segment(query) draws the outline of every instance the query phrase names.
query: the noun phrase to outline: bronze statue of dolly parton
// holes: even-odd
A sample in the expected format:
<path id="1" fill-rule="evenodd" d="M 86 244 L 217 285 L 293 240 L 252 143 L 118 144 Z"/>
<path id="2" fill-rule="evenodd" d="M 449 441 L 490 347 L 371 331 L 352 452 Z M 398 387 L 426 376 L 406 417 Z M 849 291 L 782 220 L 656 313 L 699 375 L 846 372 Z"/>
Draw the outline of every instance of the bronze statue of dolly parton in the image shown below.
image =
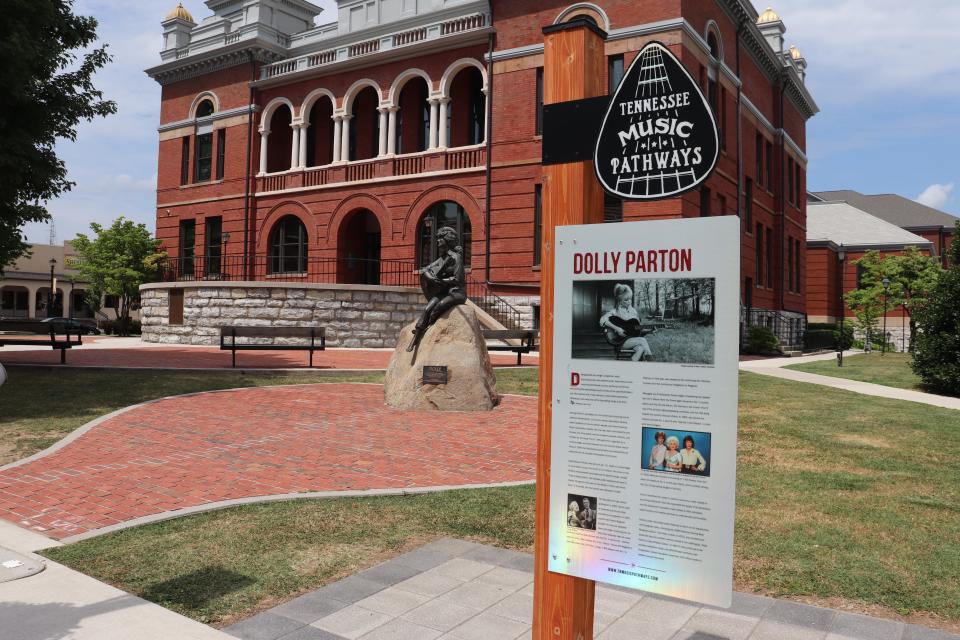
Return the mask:
<path id="1" fill-rule="evenodd" d="M 414 338 L 406 351 L 411 352 L 416 349 L 428 328 L 433 325 L 440 316 L 448 310 L 458 305 L 465 304 L 467 300 L 463 259 L 463 252 L 457 232 L 452 227 L 442 227 L 437 231 L 438 258 L 422 271 L 420 277 L 421 288 L 428 302 L 414 329 Z"/>

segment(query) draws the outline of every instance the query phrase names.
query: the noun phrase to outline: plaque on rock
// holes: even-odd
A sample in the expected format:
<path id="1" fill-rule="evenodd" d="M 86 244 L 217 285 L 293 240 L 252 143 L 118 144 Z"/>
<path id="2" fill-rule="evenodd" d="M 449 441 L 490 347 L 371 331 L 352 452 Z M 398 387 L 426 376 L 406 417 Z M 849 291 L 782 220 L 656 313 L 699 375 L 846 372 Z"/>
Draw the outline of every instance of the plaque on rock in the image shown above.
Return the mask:
<path id="1" fill-rule="evenodd" d="M 657 41 L 645 46 L 633 61 L 611 100 L 596 143 L 595 168 L 598 179 L 609 193 L 628 200 L 652 201 L 673 197 L 696 188 L 714 171 L 719 153 L 719 134 L 713 111 L 698 84 L 669 49 Z"/>
<path id="2" fill-rule="evenodd" d="M 448 382 L 448 370 L 447 366 L 435 366 L 425 365 L 423 368 L 423 385 L 446 385 Z"/>

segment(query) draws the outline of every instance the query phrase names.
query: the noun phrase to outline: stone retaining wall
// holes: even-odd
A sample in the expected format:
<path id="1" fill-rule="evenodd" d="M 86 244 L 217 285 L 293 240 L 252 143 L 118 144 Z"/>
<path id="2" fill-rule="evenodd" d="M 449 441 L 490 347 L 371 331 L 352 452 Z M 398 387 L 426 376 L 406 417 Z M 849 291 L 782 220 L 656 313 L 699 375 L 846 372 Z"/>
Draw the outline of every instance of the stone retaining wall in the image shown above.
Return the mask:
<path id="1" fill-rule="evenodd" d="M 221 283 L 199 282 L 195 283 L 161 283 L 141 286 L 142 339 L 146 342 L 178 344 L 218 345 L 220 326 L 252 326 L 275 327 L 321 326 L 326 328 L 326 342 L 329 347 L 393 348 L 400 330 L 419 316 L 425 303 L 419 291 L 408 288 L 355 285 L 338 285 L 243 282 Z M 181 288 L 184 292 L 183 325 L 170 325 L 169 291 Z"/>

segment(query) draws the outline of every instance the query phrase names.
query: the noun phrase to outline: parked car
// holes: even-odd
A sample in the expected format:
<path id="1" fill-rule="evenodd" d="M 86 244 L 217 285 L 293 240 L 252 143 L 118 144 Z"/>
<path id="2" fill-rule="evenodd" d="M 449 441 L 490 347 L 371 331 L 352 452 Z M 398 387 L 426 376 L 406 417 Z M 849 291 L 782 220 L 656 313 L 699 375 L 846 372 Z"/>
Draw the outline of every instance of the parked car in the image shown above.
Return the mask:
<path id="1" fill-rule="evenodd" d="M 61 317 L 50 317 L 41 321 L 45 323 L 54 323 L 79 332 L 84 335 L 101 335 L 101 330 L 91 321 L 85 321 L 76 319 Z"/>

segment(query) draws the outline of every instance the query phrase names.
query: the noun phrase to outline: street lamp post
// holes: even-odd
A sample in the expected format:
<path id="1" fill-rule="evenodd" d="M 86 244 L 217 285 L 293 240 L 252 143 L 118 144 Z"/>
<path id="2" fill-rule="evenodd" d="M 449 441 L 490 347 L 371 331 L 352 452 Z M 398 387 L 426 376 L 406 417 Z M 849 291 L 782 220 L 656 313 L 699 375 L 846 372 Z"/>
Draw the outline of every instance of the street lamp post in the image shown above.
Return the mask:
<path id="1" fill-rule="evenodd" d="M 54 293 L 55 281 L 55 268 L 58 261 L 54 258 L 49 259 L 50 271 L 50 287 L 48 295 L 47 312 L 47 317 L 53 317 L 53 310 L 55 291 Z"/>
<path id="2" fill-rule="evenodd" d="M 843 367 L 843 355 L 845 340 L 844 322 L 845 318 L 844 293 L 843 289 L 844 281 L 844 276 L 846 253 L 841 244 L 838 256 L 840 265 L 839 274 L 839 290 L 840 304 L 839 308 L 840 320 L 840 336 L 838 346 L 838 366 Z"/>
<path id="3" fill-rule="evenodd" d="M 884 288 L 884 312 L 883 335 L 883 342 L 881 355 L 885 355 L 888 340 L 887 335 L 887 321 L 888 297 L 890 282 L 889 278 L 883 277 L 882 284 Z"/>

